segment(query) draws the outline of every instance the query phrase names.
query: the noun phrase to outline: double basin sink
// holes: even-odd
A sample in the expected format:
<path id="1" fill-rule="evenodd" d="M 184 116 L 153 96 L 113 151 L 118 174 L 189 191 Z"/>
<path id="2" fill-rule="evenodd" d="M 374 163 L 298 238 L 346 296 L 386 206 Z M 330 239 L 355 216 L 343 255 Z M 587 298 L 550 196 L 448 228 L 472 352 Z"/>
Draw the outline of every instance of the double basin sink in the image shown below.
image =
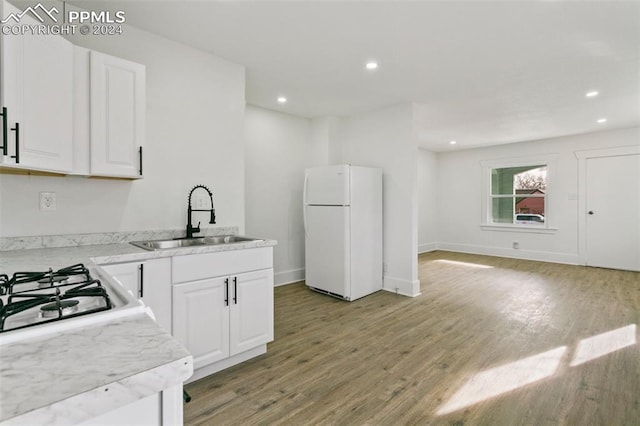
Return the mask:
<path id="1" fill-rule="evenodd" d="M 151 251 L 155 250 L 180 248 L 229 244 L 240 243 L 255 241 L 262 241 L 261 239 L 234 235 L 221 235 L 219 236 L 200 237 L 166 240 L 152 240 L 131 242 L 132 245 Z"/>

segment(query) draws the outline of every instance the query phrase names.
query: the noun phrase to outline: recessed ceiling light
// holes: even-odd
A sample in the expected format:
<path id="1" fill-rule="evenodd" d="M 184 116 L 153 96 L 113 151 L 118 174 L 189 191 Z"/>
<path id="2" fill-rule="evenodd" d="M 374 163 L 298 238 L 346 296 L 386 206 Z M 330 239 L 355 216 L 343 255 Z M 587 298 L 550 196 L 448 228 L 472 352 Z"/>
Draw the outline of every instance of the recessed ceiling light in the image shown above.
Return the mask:
<path id="1" fill-rule="evenodd" d="M 589 98 L 595 97 L 599 95 L 599 92 L 597 91 L 591 91 L 587 93 L 586 94 L 585 96 Z"/>
<path id="2" fill-rule="evenodd" d="M 281 96 L 277 98 L 277 102 L 281 103 L 282 104 L 286 103 L 287 102 L 287 98 L 283 96 Z"/>
<path id="3" fill-rule="evenodd" d="M 366 63 L 365 68 L 368 70 L 374 70 L 378 68 L 378 63 L 374 61 L 371 61 Z"/>
<path id="4" fill-rule="evenodd" d="M 607 119 L 605 118 L 601 118 L 597 120 L 597 123 L 601 124 L 607 122 Z"/>
<path id="5" fill-rule="evenodd" d="M 454 140 L 453 140 L 449 142 L 451 145 L 454 145 L 458 142 Z"/>

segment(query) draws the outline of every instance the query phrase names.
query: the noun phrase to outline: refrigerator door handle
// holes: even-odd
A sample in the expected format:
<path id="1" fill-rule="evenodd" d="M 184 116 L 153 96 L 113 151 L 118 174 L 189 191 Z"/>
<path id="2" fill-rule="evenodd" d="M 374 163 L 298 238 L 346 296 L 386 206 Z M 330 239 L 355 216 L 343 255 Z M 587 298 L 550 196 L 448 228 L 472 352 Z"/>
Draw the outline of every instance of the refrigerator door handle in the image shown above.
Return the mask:
<path id="1" fill-rule="evenodd" d="M 306 212 L 307 208 L 306 201 L 307 188 L 308 184 L 308 179 L 309 177 L 307 173 L 305 173 L 305 177 L 303 187 L 303 222 L 305 234 L 305 236 L 308 236 L 307 223 L 307 217 Z"/>
<path id="2" fill-rule="evenodd" d="M 307 193 L 308 180 L 309 176 L 308 173 L 305 173 L 305 177 L 303 187 L 303 205 L 306 205 L 307 203 L 306 197 Z"/>

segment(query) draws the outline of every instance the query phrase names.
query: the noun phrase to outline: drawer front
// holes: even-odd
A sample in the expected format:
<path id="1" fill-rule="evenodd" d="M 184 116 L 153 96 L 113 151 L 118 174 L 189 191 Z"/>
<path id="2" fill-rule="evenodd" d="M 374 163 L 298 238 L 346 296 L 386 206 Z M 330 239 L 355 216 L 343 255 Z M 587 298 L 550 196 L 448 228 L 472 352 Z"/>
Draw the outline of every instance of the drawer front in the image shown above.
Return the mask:
<path id="1" fill-rule="evenodd" d="M 269 268 L 273 268 L 272 247 L 263 247 L 259 248 L 245 249 L 177 256 L 172 257 L 172 281 L 174 284 L 245 272 Z"/>

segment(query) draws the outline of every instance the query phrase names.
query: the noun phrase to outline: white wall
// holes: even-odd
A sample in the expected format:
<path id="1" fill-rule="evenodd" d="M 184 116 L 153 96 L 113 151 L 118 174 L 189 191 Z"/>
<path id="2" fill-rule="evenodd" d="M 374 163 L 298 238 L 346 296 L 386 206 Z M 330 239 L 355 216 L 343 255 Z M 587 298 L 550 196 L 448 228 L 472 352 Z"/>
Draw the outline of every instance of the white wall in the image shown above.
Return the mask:
<path id="1" fill-rule="evenodd" d="M 213 190 L 218 226 L 244 226 L 244 151 L 242 133 L 244 106 L 245 73 L 243 67 L 167 39 L 127 26 L 122 36 L 76 36 L 74 43 L 147 65 L 147 136 L 145 148 L 144 179 L 137 181 L 55 177 L 0 175 L 0 237 L 16 236 L 180 228 L 186 226 L 186 202 L 189 189 L 196 184 L 205 184 Z M 58 208 L 56 212 L 39 212 L 38 207 L 39 191 L 56 191 Z M 204 226 L 208 220 L 204 212 L 201 218 L 196 214 L 194 221 L 202 220 Z"/>
<path id="2" fill-rule="evenodd" d="M 419 149 L 418 158 L 418 252 L 421 253 L 437 249 L 438 236 L 437 231 L 438 227 L 437 170 L 437 154 L 433 152 L 423 149 Z"/>
<path id="3" fill-rule="evenodd" d="M 339 135 L 341 122 L 341 119 L 337 117 L 318 117 L 311 120 L 311 141 L 310 160 L 309 167 L 322 166 L 333 164 L 339 164 L 342 160 L 342 148 Z"/>
<path id="4" fill-rule="evenodd" d="M 383 169 L 383 190 L 384 262 L 386 266 L 384 281 L 384 289 L 412 296 L 419 294 L 420 288 L 417 273 L 417 237 L 418 233 L 417 218 L 417 162 L 418 146 L 413 130 L 413 104 L 404 104 L 385 108 L 363 114 L 342 119 L 339 134 L 342 150 L 341 162 L 365 166 L 379 167 Z"/>
<path id="5" fill-rule="evenodd" d="M 438 247 L 447 250 L 577 264 L 578 260 L 578 202 L 576 198 L 578 191 L 578 162 L 575 151 L 634 145 L 640 144 L 640 128 L 632 128 L 550 139 L 438 154 L 437 174 L 438 190 Z M 557 232 L 551 234 L 501 231 L 481 229 L 481 161 L 540 156 L 547 154 L 557 154 L 556 168 L 553 172 L 553 179 L 550 183 L 549 196 L 554 198 L 554 211 L 548 213 L 556 215 Z M 519 241 L 519 249 L 511 248 L 514 241 Z"/>
<path id="6" fill-rule="evenodd" d="M 279 240 L 274 250 L 275 285 L 298 281 L 304 279 L 304 230 L 302 216 L 302 194 L 305 168 L 311 166 L 312 156 L 322 161 L 322 156 L 326 151 L 311 143 L 312 131 L 311 120 L 248 105 L 245 112 L 245 142 L 246 146 L 245 161 L 246 234 Z"/>

